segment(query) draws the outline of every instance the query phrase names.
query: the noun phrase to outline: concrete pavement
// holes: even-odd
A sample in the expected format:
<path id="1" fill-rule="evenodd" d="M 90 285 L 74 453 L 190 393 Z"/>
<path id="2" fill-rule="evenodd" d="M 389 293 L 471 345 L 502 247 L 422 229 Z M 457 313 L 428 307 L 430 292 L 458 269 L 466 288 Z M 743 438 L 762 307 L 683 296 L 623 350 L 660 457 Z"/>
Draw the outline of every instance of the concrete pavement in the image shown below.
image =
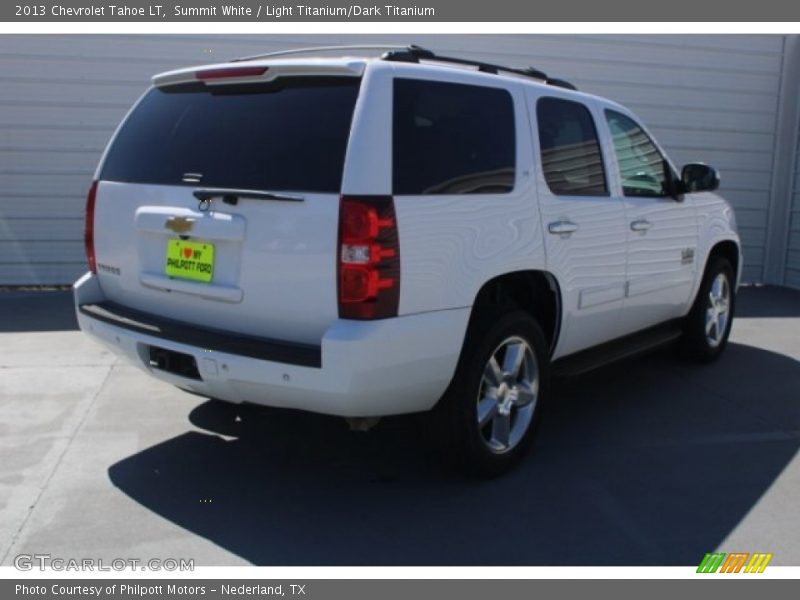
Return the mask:
<path id="1" fill-rule="evenodd" d="M 65 558 L 193 558 L 197 565 L 464 565 L 696 565 L 707 550 L 774 552 L 773 564 L 800 565 L 800 457 L 800 293 L 775 288 L 743 289 L 731 343 L 723 359 L 711 366 L 681 363 L 668 349 L 621 363 L 578 379 L 558 382 L 533 453 L 516 471 L 498 480 L 475 482 L 451 474 L 419 441 L 428 421 L 417 416 L 385 420 L 368 434 L 351 434 L 339 419 L 282 411 L 239 410 L 216 405 L 159 383 L 111 355 L 76 330 L 68 293 L 0 292 L 0 560 L 7 565 L 20 553 L 46 553 Z"/>

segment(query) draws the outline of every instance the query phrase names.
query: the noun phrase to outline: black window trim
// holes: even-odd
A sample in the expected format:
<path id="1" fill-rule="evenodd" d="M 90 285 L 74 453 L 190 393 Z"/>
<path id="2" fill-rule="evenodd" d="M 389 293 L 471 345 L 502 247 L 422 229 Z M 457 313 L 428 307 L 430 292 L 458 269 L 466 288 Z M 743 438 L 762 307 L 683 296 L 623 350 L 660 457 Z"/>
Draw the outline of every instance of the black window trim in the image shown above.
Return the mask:
<path id="1" fill-rule="evenodd" d="M 536 111 L 537 137 L 536 143 L 538 148 L 538 160 L 542 175 L 549 190 L 554 196 L 561 197 L 577 197 L 600 198 L 607 198 L 612 196 L 609 182 L 606 158 L 601 140 L 597 123 L 592 110 L 589 106 L 582 102 L 568 98 L 552 95 L 544 95 L 537 98 L 535 107 Z M 541 101 L 546 100 L 555 100 L 575 104 L 585 109 L 589 116 L 594 131 L 603 170 L 603 180 L 605 189 L 605 193 L 592 193 L 570 194 L 556 193 L 550 186 L 544 173 L 543 155 L 541 145 L 541 140 L 539 136 L 539 106 Z"/>

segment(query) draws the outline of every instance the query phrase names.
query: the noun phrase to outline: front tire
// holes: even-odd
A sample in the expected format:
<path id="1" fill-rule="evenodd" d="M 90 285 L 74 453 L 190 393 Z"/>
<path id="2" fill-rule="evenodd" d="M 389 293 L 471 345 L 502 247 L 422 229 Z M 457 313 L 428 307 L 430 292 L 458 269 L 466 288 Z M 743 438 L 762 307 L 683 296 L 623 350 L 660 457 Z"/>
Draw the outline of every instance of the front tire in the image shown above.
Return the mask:
<path id="1" fill-rule="evenodd" d="M 447 443 L 454 452 L 458 466 L 468 473 L 486 476 L 498 475 L 508 470 L 525 455 L 535 435 L 542 406 L 549 390 L 549 357 L 545 338 L 538 323 L 527 312 L 516 310 L 510 312 L 485 315 L 470 327 L 454 378 L 442 401 L 443 428 L 449 432 Z"/>
<path id="2" fill-rule="evenodd" d="M 724 350 L 727 344 L 734 316 L 735 302 L 735 274 L 731 264 L 725 257 L 717 256 L 710 260 L 693 306 L 684 323 L 684 330 L 681 347 L 684 355 L 689 358 L 701 362 L 710 362 L 717 359 Z"/>

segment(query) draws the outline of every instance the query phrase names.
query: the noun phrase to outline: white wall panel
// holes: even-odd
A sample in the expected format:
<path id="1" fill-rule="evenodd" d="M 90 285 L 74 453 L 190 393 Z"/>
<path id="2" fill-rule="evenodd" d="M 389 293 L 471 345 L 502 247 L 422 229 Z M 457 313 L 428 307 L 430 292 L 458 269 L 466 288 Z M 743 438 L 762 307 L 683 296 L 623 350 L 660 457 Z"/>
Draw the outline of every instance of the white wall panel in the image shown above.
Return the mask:
<path id="1" fill-rule="evenodd" d="M 531 65 L 574 82 L 583 90 L 607 96 L 632 108 L 652 129 L 677 164 L 701 159 L 720 168 L 723 178 L 722 190 L 737 208 L 746 255 L 745 278 L 759 281 L 762 275 L 783 43 L 782 36 L 344 36 L 287 35 L 283 36 L 76 36 L 36 36 L 0 36 L 0 284 L 69 283 L 85 268 L 81 248 L 83 203 L 94 166 L 115 125 L 157 72 L 182 66 L 226 60 L 233 57 L 299 46 L 364 43 L 417 43 L 437 51 L 519 66 Z M 789 262 L 793 281 L 800 281 L 800 190 L 796 190 Z"/>

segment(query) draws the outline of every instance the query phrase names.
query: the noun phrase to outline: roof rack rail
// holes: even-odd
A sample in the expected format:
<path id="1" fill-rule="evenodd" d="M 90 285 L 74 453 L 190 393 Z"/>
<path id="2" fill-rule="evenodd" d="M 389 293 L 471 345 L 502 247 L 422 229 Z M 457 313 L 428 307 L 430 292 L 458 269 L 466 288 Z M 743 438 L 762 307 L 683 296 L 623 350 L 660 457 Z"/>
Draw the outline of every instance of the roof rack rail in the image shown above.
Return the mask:
<path id="1" fill-rule="evenodd" d="M 340 45 L 336 46 L 322 46 L 298 48 L 235 58 L 229 62 L 242 62 L 287 55 L 303 54 L 319 52 L 339 51 L 360 50 L 401 50 L 412 47 L 399 45 Z"/>
<path id="2" fill-rule="evenodd" d="M 438 55 L 432 51 L 413 44 L 405 46 L 399 45 L 376 45 L 341 45 L 308 47 L 292 49 L 235 58 L 230 62 L 242 62 L 291 55 L 334 51 L 367 50 L 384 50 L 381 60 L 400 62 L 409 62 L 418 63 L 422 60 L 428 60 L 445 63 L 476 67 L 479 71 L 494 74 L 501 72 L 509 73 L 537 79 L 546 84 L 572 90 L 577 90 L 576 86 L 562 79 L 552 78 L 542 71 L 533 67 L 519 68 L 509 67 L 478 61 Z"/>
<path id="3" fill-rule="evenodd" d="M 503 72 L 529 77 L 540 80 L 545 84 L 577 91 L 577 87 L 565 80 L 550 77 L 540 70 L 533 67 L 519 68 L 509 67 L 478 61 L 437 55 L 430 50 L 414 45 L 410 45 L 404 48 L 389 50 L 382 55 L 382 60 L 398 62 L 409 62 L 418 63 L 422 60 L 427 60 L 475 67 L 482 72 L 496 74 Z"/>

